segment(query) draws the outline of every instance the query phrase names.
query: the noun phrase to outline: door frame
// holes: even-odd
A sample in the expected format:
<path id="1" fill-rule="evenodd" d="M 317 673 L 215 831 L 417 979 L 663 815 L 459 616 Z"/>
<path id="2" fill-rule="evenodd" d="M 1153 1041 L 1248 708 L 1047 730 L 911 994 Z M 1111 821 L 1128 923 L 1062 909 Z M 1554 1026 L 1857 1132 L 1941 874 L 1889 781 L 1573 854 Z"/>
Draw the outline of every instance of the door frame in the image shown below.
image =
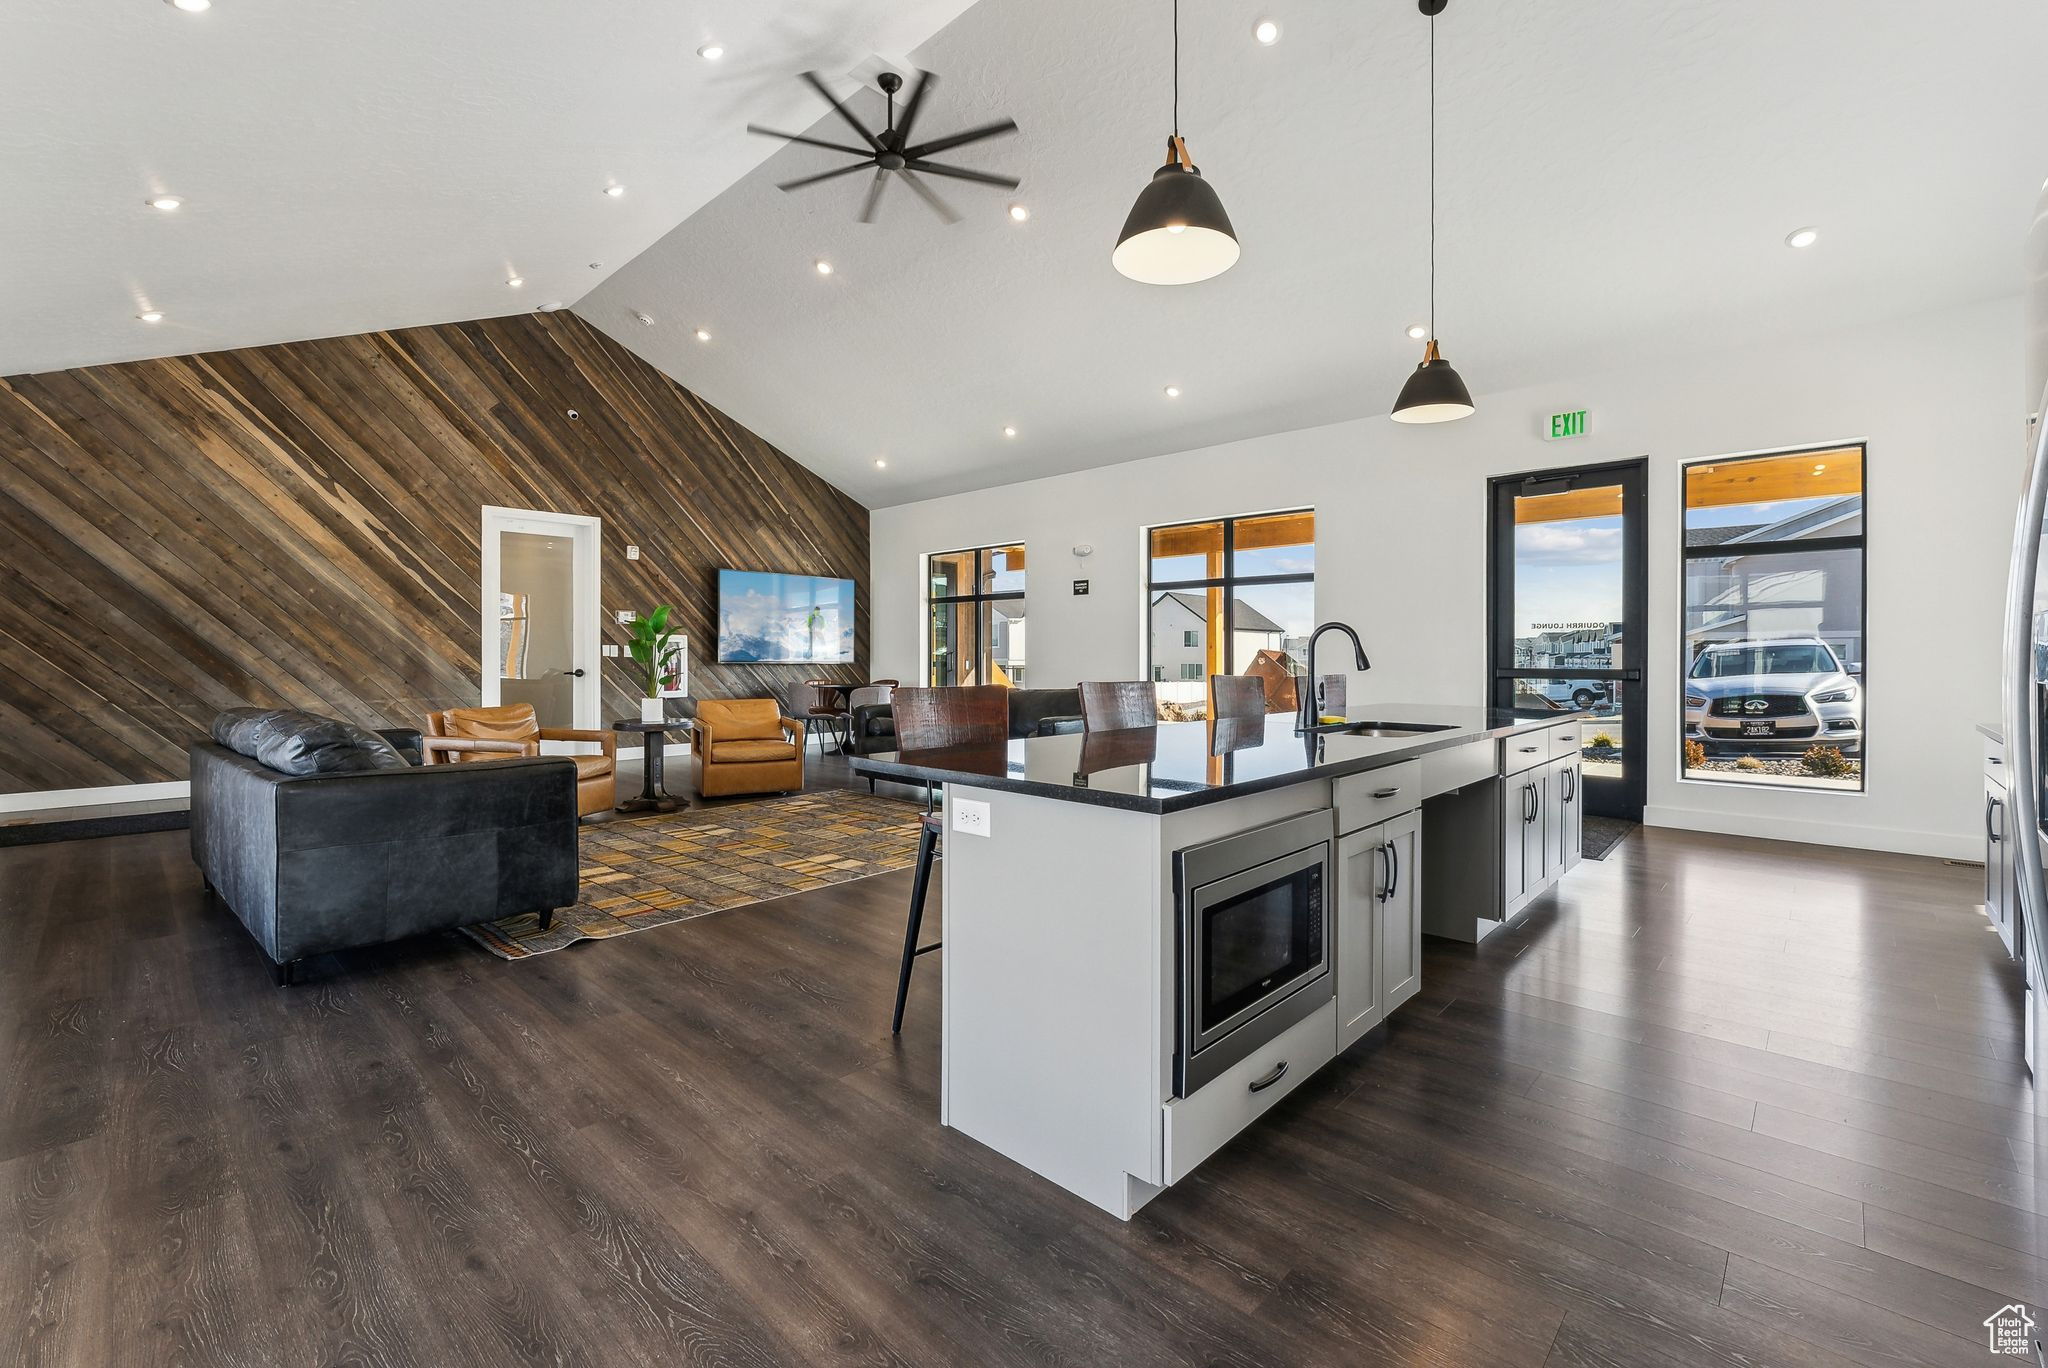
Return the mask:
<path id="1" fill-rule="evenodd" d="M 1599 780 L 1607 806 L 1629 820 L 1640 822 L 1647 799 L 1649 675 L 1651 664 L 1648 651 L 1648 456 L 1523 471 L 1491 478 L 1487 488 L 1486 543 L 1487 702 L 1499 707 L 1500 683 L 1517 675 L 1610 676 L 1621 690 L 1624 769 L 1621 781 Z M 1513 668 L 1512 580 L 1514 561 L 1511 553 L 1503 557 L 1498 519 L 1503 490 L 1555 484 L 1557 489 L 1530 492 L 1557 492 L 1577 486 L 1619 482 L 1623 489 L 1623 640 L 1635 639 L 1620 671 L 1518 671 Z"/>
<path id="2" fill-rule="evenodd" d="M 581 675 L 575 678 L 572 693 L 573 725 L 579 729 L 597 729 L 601 724 L 602 664 L 601 641 L 601 519 L 595 517 L 485 505 L 481 510 L 480 637 L 480 704 L 495 707 L 500 701 L 500 683 L 495 661 L 499 637 L 497 602 L 500 591 L 500 533 L 509 532 L 564 537 L 572 541 L 572 657 Z"/>

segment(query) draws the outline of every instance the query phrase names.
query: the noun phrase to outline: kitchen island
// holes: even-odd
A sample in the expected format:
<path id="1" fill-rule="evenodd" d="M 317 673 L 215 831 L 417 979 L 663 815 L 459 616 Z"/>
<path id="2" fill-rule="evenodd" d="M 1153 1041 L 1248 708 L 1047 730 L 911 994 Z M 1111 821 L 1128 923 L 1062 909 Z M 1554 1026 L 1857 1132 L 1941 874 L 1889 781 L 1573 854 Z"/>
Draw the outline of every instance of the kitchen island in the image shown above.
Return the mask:
<path id="1" fill-rule="evenodd" d="M 1036 738 L 853 758 L 855 771 L 882 779 L 944 786 L 941 1117 L 948 1124 L 1123 1219 L 1179 1179 L 1419 989 L 1423 929 L 1478 940 L 1548 883 L 1527 877 L 1532 858 L 1552 882 L 1576 856 L 1576 812 L 1578 733 L 1573 714 L 1528 718 L 1485 709 L 1383 705 L 1301 736 L 1292 715 Z M 1428 869 L 1442 866 L 1452 905 L 1430 899 Z"/>

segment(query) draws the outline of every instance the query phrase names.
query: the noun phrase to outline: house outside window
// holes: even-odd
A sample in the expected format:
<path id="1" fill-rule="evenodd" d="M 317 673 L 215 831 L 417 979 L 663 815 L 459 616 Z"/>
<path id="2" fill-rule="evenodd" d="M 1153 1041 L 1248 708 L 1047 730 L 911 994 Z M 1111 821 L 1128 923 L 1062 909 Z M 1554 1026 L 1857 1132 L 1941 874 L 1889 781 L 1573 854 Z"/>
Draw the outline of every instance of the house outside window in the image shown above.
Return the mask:
<path id="1" fill-rule="evenodd" d="M 1024 688 L 1027 668 L 1026 634 L 1025 549 L 1021 544 L 937 553 L 927 557 L 927 622 L 926 679 L 935 686 L 993 683 Z"/>
<path id="2" fill-rule="evenodd" d="M 1685 467 L 1682 774 L 1691 780 L 1857 792 L 1863 788 L 1866 746 L 1864 449 L 1860 445 L 1692 463 Z"/>
<path id="3" fill-rule="evenodd" d="M 1291 711 L 1296 705 L 1302 651 L 1314 621 L 1314 513 L 1309 509 L 1156 527 L 1148 531 L 1148 610 L 1147 669 L 1159 686 L 1160 716 L 1168 720 L 1208 716 L 1209 675 L 1248 674 L 1264 678 L 1268 711 Z"/>

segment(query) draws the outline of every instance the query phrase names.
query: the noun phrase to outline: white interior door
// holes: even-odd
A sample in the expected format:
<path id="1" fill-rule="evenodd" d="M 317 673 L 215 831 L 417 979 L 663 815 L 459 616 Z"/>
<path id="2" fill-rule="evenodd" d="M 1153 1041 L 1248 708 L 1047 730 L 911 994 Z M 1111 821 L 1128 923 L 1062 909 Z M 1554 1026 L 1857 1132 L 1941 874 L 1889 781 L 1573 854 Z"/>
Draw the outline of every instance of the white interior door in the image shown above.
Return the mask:
<path id="1" fill-rule="evenodd" d="M 601 522 L 596 518 L 485 506 L 482 516 L 481 635 L 481 702 L 485 705 L 531 702 L 543 727 L 595 728 L 601 725 L 600 570 Z"/>

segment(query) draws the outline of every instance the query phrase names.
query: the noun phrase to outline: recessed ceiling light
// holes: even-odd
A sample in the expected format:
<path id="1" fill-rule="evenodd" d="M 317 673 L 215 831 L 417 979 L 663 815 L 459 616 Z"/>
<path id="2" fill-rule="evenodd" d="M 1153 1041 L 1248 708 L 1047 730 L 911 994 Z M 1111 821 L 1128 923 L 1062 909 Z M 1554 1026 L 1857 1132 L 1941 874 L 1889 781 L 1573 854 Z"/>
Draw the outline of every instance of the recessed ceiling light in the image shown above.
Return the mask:
<path id="1" fill-rule="evenodd" d="M 714 62 L 721 60 L 725 54 L 725 50 L 721 43 L 712 42 L 701 46 L 696 50 L 698 55 L 704 60 Z"/>
<path id="2" fill-rule="evenodd" d="M 1407 327 L 1407 336 L 1415 340 L 1422 340 L 1428 336 L 1428 328 L 1424 325 L 1418 324 Z"/>
<path id="3" fill-rule="evenodd" d="M 183 200 L 175 196 L 163 195 L 151 198 L 147 202 L 148 206 L 165 212 L 175 211 L 180 208 Z"/>
<path id="4" fill-rule="evenodd" d="M 164 316 L 160 311 L 148 310 L 137 315 L 140 321 L 152 324 L 159 323 L 163 320 Z"/>
<path id="5" fill-rule="evenodd" d="M 1266 19 L 1258 22 L 1255 26 L 1253 32 L 1255 38 L 1260 44 L 1269 46 L 1277 43 L 1281 35 L 1281 28 L 1277 21 Z"/>
<path id="6" fill-rule="evenodd" d="M 1007 438 L 1015 438 L 1017 435 L 1017 429 L 1013 426 L 1005 426 L 1003 429 L 1003 435 Z"/>
<path id="7" fill-rule="evenodd" d="M 1181 388 L 1176 385 L 1167 385 L 1164 390 L 1165 396 L 1171 399 L 1176 399 L 1181 396 L 1182 392 Z"/>
<path id="8" fill-rule="evenodd" d="M 703 328 L 698 328 L 695 332 L 696 339 L 701 342 L 708 342 L 712 339 L 709 331 Z"/>
<path id="9" fill-rule="evenodd" d="M 522 287 L 525 283 L 523 277 L 515 275 L 508 278 L 506 283 L 509 287 L 516 288 Z"/>
<path id="10" fill-rule="evenodd" d="M 877 458 L 874 463 L 876 468 L 881 469 L 886 468 L 888 463 L 885 458 Z"/>
<path id="11" fill-rule="evenodd" d="M 1027 207 L 1019 203 L 1014 203 L 1008 206 L 1008 215 L 1012 221 L 1022 223 L 1030 218 L 1030 212 Z"/>
<path id="12" fill-rule="evenodd" d="M 617 184 L 608 185 L 604 190 L 604 194 L 614 198 L 621 197 L 625 192 L 625 186 Z"/>
<path id="13" fill-rule="evenodd" d="M 819 275 L 826 276 L 833 274 L 834 268 L 828 260 L 819 259 L 814 262 L 814 268 Z"/>
<path id="14" fill-rule="evenodd" d="M 1811 226 L 1798 229 L 1789 234 L 1785 240 L 1787 245 L 1796 249 L 1809 247 L 1815 244 L 1818 238 L 1818 230 Z"/>
<path id="15" fill-rule="evenodd" d="M 174 7 L 182 11 L 193 13 L 202 12 L 210 8 L 211 0 L 166 0 Z"/>

